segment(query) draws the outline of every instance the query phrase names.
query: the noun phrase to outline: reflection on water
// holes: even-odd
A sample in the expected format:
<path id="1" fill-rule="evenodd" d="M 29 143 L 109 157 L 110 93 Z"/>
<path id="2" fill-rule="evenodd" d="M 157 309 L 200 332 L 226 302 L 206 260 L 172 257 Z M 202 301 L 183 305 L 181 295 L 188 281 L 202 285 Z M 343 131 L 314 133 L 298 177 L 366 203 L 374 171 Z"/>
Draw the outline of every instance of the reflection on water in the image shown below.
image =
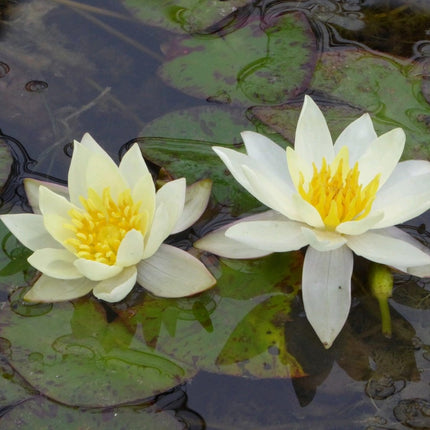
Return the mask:
<path id="1" fill-rule="evenodd" d="M 23 196 L 22 177 L 32 177 L 64 180 L 70 160 L 70 142 L 89 130 L 111 153 L 119 154 L 122 145 L 142 134 L 152 138 L 149 143 L 166 142 L 171 150 L 182 139 L 228 143 L 235 142 L 244 127 L 263 129 L 291 141 L 294 107 L 300 103 L 304 92 L 311 91 L 332 107 L 333 122 L 369 108 L 384 123 L 399 121 L 419 142 L 409 150 L 423 154 L 429 123 L 428 39 L 430 10 L 427 0 L 361 0 L 285 1 L 278 0 L 207 2 L 169 2 L 170 8 L 159 14 L 143 13 L 127 1 L 101 0 L 78 3 L 66 0 L 32 0 L 25 2 L 0 2 L 0 89 L 3 107 L 0 112 L 1 139 L 8 145 L 13 156 L 10 179 L 2 189 L 3 210 L 29 210 Z M 275 256 L 253 263 L 211 261 L 220 280 L 218 289 L 184 301 L 158 300 L 140 293 L 115 306 L 105 307 L 93 300 L 54 305 L 25 305 L 18 287 L 29 283 L 34 274 L 25 263 L 26 251 L 6 235 L 1 242 L 2 337 L 0 343 L 5 398 L 0 398 L 4 428 L 38 410 L 52 419 L 83 419 L 90 427 L 100 416 L 117 429 L 116 413 L 133 427 L 141 418 L 145 428 L 236 429 L 429 429 L 430 288 L 427 282 L 397 274 L 391 304 L 392 338 L 382 336 L 378 304 L 368 293 L 363 281 L 368 267 L 362 261 L 357 264 L 353 306 L 346 326 L 331 350 L 324 350 L 304 317 L 295 268 L 300 265 L 301 255 Z M 172 79 L 199 65 L 203 85 L 224 80 L 222 88 L 208 94 Z M 232 205 L 227 205 L 228 183 L 216 197 L 226 205 L 211 208 L 206 218 L 218 226 L 231 217 Z M 282 81 L 289 51 L 303 53 L 296 81 Z M 354 62 L 367 65 L 383 78 L 360 81 L 346 69 Z M 385 88 L 378 93 L 373 84 L 387 81 L 395 76 L 394 86 L 404 91 L 400 106 Z M 428 245 L 427 214 L 410 226 L 420 240 Z M 172 240 L 187 246 L 209 226 L 203 222 L 193 231 Z M 212 42 L 208 57 L 195 57 L 197 66 L 184 61 L 180 70 L 170 68 L 174 60 L 203 53 Z M 48 399 L 71 405 L 116 407 L 93 413 L 68 408 Z M 355 94 L 346 92 L 355 85 L 371 97 L 361 104 Z M 81 393 L 88 382 L 80 373 L 85 366 L 93 373 L 92 388 Z M 282 33 L 286 26 L 296 29 L 294 44 Z M 117 400 L 139 406 L 116 408 Z M 255 209 L 255 202 L 244 202 L 240 208 Z M 166 412 L 155 418 L 150 406 Z M 317 63 L 325 76 L 315 78 Z M 186 163 L 188 155 L 181 152 L 178 162 Z M 400 56 L 387 58 L 376 51 Z M 173 390 L 152 396 L 175 385 Z M 72 373 L 62 374 L 65 365 Z M 247 34 L 247 44 L 239 34 Z M 209 78 L 203 73 L 214 70 Z M 161 379 L 165 385 L 157 391 Z"/>

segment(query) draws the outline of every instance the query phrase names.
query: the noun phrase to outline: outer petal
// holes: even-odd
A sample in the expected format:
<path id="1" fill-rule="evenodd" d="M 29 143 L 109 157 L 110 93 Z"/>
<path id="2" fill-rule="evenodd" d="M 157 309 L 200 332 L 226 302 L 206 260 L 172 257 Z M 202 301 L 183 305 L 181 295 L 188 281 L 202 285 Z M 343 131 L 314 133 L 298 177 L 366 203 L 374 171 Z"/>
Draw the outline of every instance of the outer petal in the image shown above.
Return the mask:
<path id="1" fill-rule="evenodd" d="M 151 176 L 149 172 L 145 162 L 138 144 L 136 142 L 125 154 L 122 159 L 119 166 L 119 170 L 126 181 L 129 187 L 129 188 L 133 188 L 136 183 L 140 180 L 142 176 Z"/>
<path id="2" fill-rule="evenodd" d="M 90 292 L 95 285 L 93 281 L 83 278 L 71 280 L 63 280 L 51 278 L 43 274 L 24 297 L 25 300 L 33 302 L 54 302 L 70 300 L 84 296 Z"/>
<path id="3" fill-rule="evenodd" d="M 379 185 L 380 188 L 386 181 L 392 173 L 396 166 L 402 154 L 404 147 L 406 138 L 403 130 L 399 128 L 390 131 L 378 137 L 363 155 L 358 159 L 360 174 L 359 180 L 361 184 L 367 184 L 374 178 L 377 173 L 381 174 Z"/>
<path id="4" fill-rule="evenodd" d="M 124 268 L 119 266 L 113 265 L 108 265 L 95 261 L 80 258 L 75 260 L 74 264 L 77 269 L 81 272 L 83 276 L 93 281 L 101 281 L 115 276 L 119 274 Z"/>
<path id="5" fill-rule="evenodd" d="M 43 248 L 35 251 L 28 259 L 28 261 L 31 265 L 44 274 L 50 277 L 58 279 L 74 279 L 81 278 L 82 274 L 77 270 L 73 263 L 76 259 L 76 257 L 68 251 L 64 249 Z"/>
<path id="6" fill-rule="evenodd" d="M 320 252 L 309 247 L 305 256 L 302 281 L 302 292 L 305 311 L 309 321 L 325 348 L 330 347 L 344 325 L 348 315 L 351 303 L 351 278 L 353 266 L 353 253 L 344 245 L 336 250 L 325 252 Z"/>
<path id="7" fill-rule="evenodd" d="M 226 237 L 237 241 L 256 249 L 266 250 L 272 252 L 285 252 L 299 249 L 308 244 L 306 237 L 302 234 L 302 224 L 292 221 L 242 221 L 229 228 L 225 233 Z"/>
<path id="8" fill-rule="evenodd" d="M 274 175 L 283 181 L 288 182 L 292 188 L 293 185 L 290 176 L 288 172 L 288 168 L 286 163 L 285 150 L 270 139 L 258 133 L 251 131 L 244 131 L 241 134 L 243 140 L 249 157 L 255 160 L 261 171 L 266 172 L 270 175 Z"/>
<path id="9" fill-rule="evenodd" d="M 174 234 L 182 231 L 193 225 L 198 220 L 205 210 L 209 200 L 212 187 L 212 181 L 209 179 L 203 179 L 186 188 L 186 192 L 184 209 L 171 233 Z"/>
<path id="10" fill-rule="evenodd" d="M 334 145 L 335 154 L 337 154 L 343 146 L 347 146 L 349 151 L 349 162 L 352 167 L 358 159 L 366 152 L 372 142 L 377 139 L 377 135 L 374 129 L 372 121 L 368 113 L 366 113 L 348 125 L 342 132 L 337 139 Z"/>
<path id="11" fill-rule="evenodd" d="M 49 234 L 44 225 L 43 215 L 23 213 L 24 214 L 11 214 L 1 215 L 0 218 L 6 226 L 22 244 L 33 251 L 40 248 L 49 247 L 53 248 L 56 247 L 60 247 L 57 241 Z"/>
<path id="12" fill-rule="evenodd" d="M 178 221 L 184 209 L 186 189 L 186 183 L 185 178 L 181 178 L 167 183 L 159 189 L 156 195 L 156 207 L 163 205 L 168 215 L 168 226 L 169 235 Z"/>
<path id="13" fill-rule="evenodd" d="M 93 294 L 100 299 L 111 303 L 120 301 L 126 297 L 136 284 L 137 272 L 135 265 L 125 269 L 117 275 L 111 278 L 99 282 L 93 289 Z"/>
<path id="14" fill-rule="evenodd" d="M 300 157 L 311 165 L 314 162 L 319 169 L 323 160 L 324 156 L 328 163 L 331 163 L 334 157 L 334 151 L 331 136 L 325 119 L 320 109 L 309 96 L 305 96 L 304 103 L 299 118 L 296 130 L 295 142 L 294 149 Z"/>
<path id="15" fill-rule="evenodd" d="M 310 246 L 316 250 L 321 252 L 330 251 L 337 249 L 344 245 L 346 243 L 346 239 L 339 234 L 335 232 L 331 232 L 322 230 L 310 229 L 311 228 L 302 227 L 302 234 L 306 241 Z"/>
<path id="16" fill-rule="evenodd" d="M 128 187 L 120 172 L 118 167 L 110 157 L 102 150 L 98 151 L 94 151 L 75 141 L 73 154 L 68 177 L 68 184 L 71 202 L 80 206 L 79 196 L 87 197 L 88 189 L 92 188 L 100 195 L 105 188 L 109 187 L 113 198 L 115 201 L 120 192 Z"/>
<path id="17" fill-rule="evenodd" d="M 101 147 L 91 135 L 87 131 L 83 136 L 80 143 L 83 146 L 87 149 L 94 153 L 97 153 L 106 157 L 110 157 L 109 156 L 105 150 Z"/>
<path id="18" fill-rule="evenodd" d="M 356 254 L 364 257 L 372 261 L 396 267 L 407 267 L 422 266 L 430 264 L 430 256 L 407 241 L 394 237 L 388 236 L 385 231 L 380 232 L 376 231 L 370 231 L 358 236 L 348 236 L 347 246 L 353 250 Z"/>
<path id="19" fill-rule="evenodd" d="M 216 283 L 216 280 L 200 261 L 185 251 L 172 246 L 162 244 L 157 253 L 150 258 L 139 263 L 137 267 L 138 273 L 137 278 L 137 282 L 147 290 L 158 296 L 165 297 L 182 297 L 192 295 L 208 289 Z"/>
<path id="20" fill-rule="evenodd" d="M 30 178 L 25 178 L 23 181 L 26 194 L 28 200 L 33 210 L 33 212 L 38 214 L 40 213 L 39 202 L 39 187 L 43 186 L 49 189 L 57 194 L 66 198 L 67 199 L 69 198 L 68 187 L 54 183 L 47 182 L 34 179 Z"/>
<path id="21" fill-rule="evenodd" d="M 148 258 L 152 256 L 158 249 L 162 242 L 170 235 L 171 231 L 169 216 L 166 208 L 164 204 L 160 203 L 156 210 L 151 228 L 148 235 L 145 239 L 144 258 Z"/>
<path id="22" fill-rule="evenodd" d="M 253 248 L 240 242 L 226 237 L 225 232 L 234 225 L 244 222 L 258 220 L 280 220 L 286 221 L 285 217 L 273 211 L 267 211 L 262 213 L 243 218 L 238 221 L 226 225 L 208 234 L 194 243 L 194 247 L 207 251 L 219 256 L 228 258 L 241 259 L 256 258 L 270 254 L 271 252 L 269 251 Z"/>
<path id="23" fill-rule="evenodd" d="M 380 210 L 384 212 L 384 216 L 382 220 L 375 224 L 375 228 L 380 228 L 402 223 L 419 215 L 430 208 L 430 163 L 423 160 L 410 160 L 398 164 L 393 173 L 384 185 L 378 192 L 372 208 L 373 211 Z"/>
<path id="24" fill-rule="evenodd" d="M 120 245 L 118 249 L 115 265 L 125 267 L 131 266 L 136 264 L 143 259 L 144 251 L 144 239 L 140 231 L 133 229 L 127 232 Z"/>

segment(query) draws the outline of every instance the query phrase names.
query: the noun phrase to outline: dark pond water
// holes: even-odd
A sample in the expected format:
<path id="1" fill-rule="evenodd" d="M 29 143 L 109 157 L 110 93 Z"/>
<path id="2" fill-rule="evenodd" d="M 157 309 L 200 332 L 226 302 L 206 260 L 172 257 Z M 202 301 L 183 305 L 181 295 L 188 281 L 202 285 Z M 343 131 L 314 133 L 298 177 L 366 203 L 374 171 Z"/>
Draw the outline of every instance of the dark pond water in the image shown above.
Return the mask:
<path id="1" fill-rule="evenodd" d="M 186 176 L 190 182 L 214 174 L 224 175 L 215 157 L 200 164 L 191 157 L 206 150 L 205 142 L 240 144 L 240 130 L 260 130 L 281 143 L 292 142 L 297 115 L 287 110 L 301 105 L 305 93 L 310 94 L 326 109 L 337 108 L 328 120 L 336 132 L 362 112 L 369 111 L 379 132 L 401 125 L 409 136 L 404 158 L 430 158 L 430 77 L 430 4 L 427 0 L 213 1 L 96 0 L 78 2 L 67 0 L 30 0 L 26 1 L 0 1 L 0 126 L 3 146 L 2 212 L 29 210 L 21 189 L 23 177 L 47 178 L 64 184 L 70 162 L 71 142 L 88 131 L 117 161 L 130 141 L 139 137 L 148 138 L 142 147 L 156 176 L 162 164 L 172 176 Z M 355 261 L 353 304 L 348 322 L 331 350 L 324 350 L 306 320 L 298 291 L 301 254 L 271 257 L 259 263 L 220 262 L 211 256 L 205 256 L 212 270 L 224 276 L 219 288 L 194 299 L 168 302 L 137 292 L 122 303 L 108 308 L 91 299 L 64 304 L 24 306 L 20 300 L 21 289 L 30 283 L 35 273 L 24 263 L 28 253 L 2 229 L 0 300 L 4 316 L 0 322 L 1 379 L 0 386 L 0 428 L 50 428 L 259 429 L 430 429 L 430 285 L 425 281 L 396 274 L 391 306 L 392 338 L 382 336 L 378 305 L 366 289 L 367 262 Z M 240 194 L 229 206 L 229 193 L 240 193 L 227 184 L 215 197 L 202 221 L 186 234 L 172 239 L 185 248 L 224 219 L 255 209 L 257 204 Z M 248 356 L 242 344 L 260 336 L 268 321 L 254 309 L 262 305 L 280 343 L 269 343 Z M 426 226 L 430 221 L 428 213 L 403 228 L 430 244 Z M 271 288 L 292 294 L 285 304 L 268 301 Z M 250 326 L 251 338 L 237 338 L 242 320 Z M 222 321 L 237 311 L 238 318 L 227 331 Z M 177 377 L 176 366 L 182 367 L 183 377 Z M 164 356 L 151 356 L 153 347 Z M 44 341 L 51 349 L 38 349 Z M 166 360 L 152 366 L 152 360 Z"/>

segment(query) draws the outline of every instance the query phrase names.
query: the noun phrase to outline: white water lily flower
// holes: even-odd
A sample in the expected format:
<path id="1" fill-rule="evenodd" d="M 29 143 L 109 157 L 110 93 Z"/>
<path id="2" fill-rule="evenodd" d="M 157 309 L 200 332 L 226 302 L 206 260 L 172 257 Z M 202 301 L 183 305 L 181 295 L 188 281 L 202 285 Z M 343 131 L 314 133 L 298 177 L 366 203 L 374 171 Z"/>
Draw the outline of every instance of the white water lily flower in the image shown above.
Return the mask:
<path id="1" fill-rule="evenodd" d="M 370 260 L 391 266 L 403 271 L 421 276 L 430 276 L 430 256 L 420 243 L 393 225 L 417 216 L 430 208 L 430 162 L 419 160 L 399 162 L 405 143 L 405 134 L 400 127 L 377 137 L 369 115 L 365 114 L 350 124 L 333 144 L 327 125 L 322 113 L 310 97 L 306 96 L 296 130 L 295 148 L 283 149 L 266 137 L 250 131 L 242 133 L 247 155 L 221 147 L 214 148 L 237 181 L 253 195 L 272 210 L 240 221 L 213 232 L 196 242 L 195 247 L 229 258 L 253 258 L 271 253 L 297 250 L 309 244 L 305 257 L 302 280 L 302 294 L 307 318 L 325 347 L 329 348 L 345 323 L 351 305 L 351 277 L 353 266 L 353 252 Z"/>
<path id="2" fill-rule="evenodd" d="M 133 145 L 124 156 L 119 167 L 89 134 L 85 134 L 81 142 L 74 141 L 74 149 L 68 176 L 68 187 L 27 179 L 25 183 L 26 193 L 35 213 L 1 215 L 1 220 L 24 245 L 34 251 L 27 261 L 42 274 L 24 298 L 29 301 L 50 302 L 73 299 L 85 295 L 91 291 L 97 298 L 110 302 L 116 302 L 123 299 L 137 283 L 156 295 L 166 297 L 182 297 L 200 292 L 214 285 L 215 279 L 200 261 L 185 251 L 162 243 L 170 234 L 179 232 L 191 226 L 200 216 L 206 208 L 211 188 L 211 180 L 202 180 L 187 188 L 184 178 L 168 182 L 156 192 L 153 181 L 137 144 Z"/>

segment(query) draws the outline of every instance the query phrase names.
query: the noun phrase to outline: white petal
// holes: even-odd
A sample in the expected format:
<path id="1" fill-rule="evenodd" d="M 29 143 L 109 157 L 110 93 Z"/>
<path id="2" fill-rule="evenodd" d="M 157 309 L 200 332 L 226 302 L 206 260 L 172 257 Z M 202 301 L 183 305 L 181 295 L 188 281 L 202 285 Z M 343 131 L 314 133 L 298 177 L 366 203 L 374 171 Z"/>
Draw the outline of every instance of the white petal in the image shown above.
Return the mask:
<path id="1" fill-rule="evenodd" d="M 145 175 L 140 178 L 135 185 L 132 190 L 132 198 L 135 203 L 141 201 L 140 212 L 146 211 L 148 215 L 148 225 L 150 226 L 153 220 L 155 209 L 155 188 L 153 180 L 151 175 Z"/>
<path id="2" fill-rule="evenodd" d="M 369 215 L 364 218 L 360 220 L 343 222 L 336 227 L 336 232 L 341 234 L 354 235 L 358 235 L 363 233 L 374 227 L 383 219 L 384 215 L 384 211 L 372 211 Z"/>
<path id="3" fill-rule="evenodd" d="M 93 281 L 99 281 L 107 279 L 117 275 L 123 270 L 123 267 L 118 266 L 114 265 L 107 265 L 96 261 L 84 259 L 80 258 L 80 259 L 75 260 L 74 265 L 80 272 L 84 276 L 89 279 Z"/>
<path id="4" fill-rule="evenodd" d="M 308 244 L 313 248 L 317 250 L 322 252 L 327 251 L 331 251 L 339 248 L 346 243 L 346 239 L 339 234 L 335 232 L 326 231 L 322 230 L 310 229 L 302 226 L 302 234 Z"/>
<path id="5" fill-rule="evenodd" d="M 301 159 L 301 157 L 292 148 L 288 147 L 286 153 L 287 162 L 290 176 L 291 174 L 292 181 L 296 190 L 298 190 L 299 184 L 301 179 L 301 175 L 303 175 L 304 182 L 307 183 L 312 179 L 313 173 L 313 168 L 311 163 L 308 163 Z"/>
<path id="6" fill-rule="evenodd" d="M 309 96 L 305 96 L 304 102 L 297 125 L 294 148 L 298 155 L 305 161 L 311 165 L 314 162 L 318 169 L 321 166 L 322 160 L 324 157 L 329 164 L 334 159 L 334 151 L 331 136 L 325 119 L 321 111 L 315 103 Z"/>
<path id="7" fill-rule="evenodd" d="M 302 232 L 302 224 L 292 221 L 242 221 L 229 228 L 225 233 L 226 237 L 240 242 L 253 248 L 274 252 L 285 252 L 299 249 L 308 244 L 306 239 Z"/>
<path id="8" fill-rule="evenodd" d="M 74 279 L 81 278 L 82 275 L 73 264 L 76 259 L 76 257 L 68 251 L 64 249 L 43 248 L 35 251 L 28 259 L 28 262 L 39 271 L 50 277 L 60 279 Z"/>
<path id="9" fill-rule="evenodd" d="M 78 142 L 75 142 L 68 178 L 68 184 L 71 202 L 80 206 L 79 196 L 86 198 L 88 194 L 88 189 L 92 187 L 100 196 L 105 188 L 109 188 L 113 199 L 116 200 L 120 192 L 128 187 L 117 166 L 111 158 L 103 150 L 99 151 L 92 151 Z"/>
<path id="10" fill-rule="evenodd" d="M 277 211 L 289 218 L 297 220 L 298 214 L 292 199 L 293 191 L 284 185 L 286 184 L 281 181 L 275 181 L 271 178 L 254 169 L 252 169 L 248 166 L 243 166 L 242 170 L 248 182 L 249 186 L 248 191 L 261 202 L 268 207 Z"/>
<path id="11" fill-rule="evenodd" d="M 102 148 L 90 134 L 90 133 L 86 132 L 83 136 L 80 142 L 80 144 L 92 152 L 101 154 L 101 155 L 109 157 L 109 156 L 106 151 Z"/>
<path id="12" fill-rule="evenodd" d="M 49 234 L 44 225 L 43 215 L 23 213 L 21 214 L 11 214 L 1 215 L 0 218 L 6 226 L 22 244 L 33 251 L 40 248 L 49 247 L 54 248 L 60 246 L 56 240 Z"/>
<path id="13" fill-rule="evenodd" d="M 360 175 L 359 178 L 360 183 L 366 185 L 379 173 L 381 174 L 379 185 L 380 188 L 393 172 L 402 154 L 405 143 L 405 134 L 403 130 L 399 128 L 390 131 L 380 136 L 371 144 L 366 152 L 358 159 Z"/>
<path id="14" fill-rule="evenodd" d="M 324 229 L 324 224 L 318 211 L 316 208 L 306 201 L 298 194 L 294 194 L 291 199 L 292 205 L 295 209 L 295 220 L 305 223 L 315 228 Z"/>
<path id="15" fill-rule="evenodd" d="M 90 292 L 94 286 L 95 283 L 85 278 L 66 280 L 51 278 L 45 275 L 42 275 L 24 297 L 25 300 L 32 302 L 54 302 L 70 300 L 84 296 Z"/>
<path id="16" fill-rule="evenodd" d="M 348 236 L 348 240 L 347 244 L 355 253 L 368 259 L 379 263 L 397 267 L 412 267 L 430 264 L 430 256 L 425 253 L 407 241 L 393 237 L 388 236 L 385 231 L 378 233 L 378 230 L 373 230 L 358 236 Z"/>
<path id="17" fill-rule="evenodd" d="M 65 198 L 57 194 L 42 186 L 39 188 L 39 202 L 41 211 L 43 215 L 45 229 L 49 232 L 52 237 L 57 240 L 60 244 L 64 245 L 65 240 L 71 237 L 72 233 L 69 229 L 65 228 L 64 226 L 71 223 L 71 218 L 69 214 L 70 210 L 78 208 L 72 204 Z M 65 246 L 70 250 L 72 248 Z"/>
<path id="18" fill-rule="evenodd" d="M 140 231 L 133 229 L 128 231 L 121 242 L 117 252 L 117 255 L 115 265 L 123 267 L 131 266 L 137 264 L 143 258 L 144 252 L 144 239 Z"/>
<path id="19" fill-rule="evenodd" d="M 120 301 L 126 297 L 136 284 L 137 272 L 135 265 L 122 270 L 118 275 L 100 282 L 94 287 L 93 292 L 94 296 L 100 299 L 111 303 Z"/>
<path id="20" fill-rule="evenodd" d="M 172 234 L 180 232 L 186 229 L 192 225 L 198 220 L 205 210 L 209 200 L 212 187 L 212 181 L 209 179 L 203 179 L 186 188 L 186 192 L 184 209 L 176 224 L 173 229 Z"/>
<path id="21" fill-rule="evenodd" d="M 25 178 L 23 181 L 26 194 L 28 200 L 32 208 L 34 213 L 40 213 L 39 202 L 39 188 L 41 185 L 49 189 L 57 194 L 69 199 L 68 189 L 67 187 L 59 184 L 42 181 L 30 178 Z"/>
<path id="22" fill-rule="evenodd" d="M 245 145 L 248 156 L 255 160 L 256 164 L 259 168 L 259 170 L 275 176 L 282 180 L 290 183 L 292 187 L 292 182 L 288 172 L 288 169 L 286 161 L 286 151 L 270 139 L 258 133 L 251 131 L 243 131 L 241 135 Z"/>
<path id="23" fill-rule="evenodd" d="M 170 235 L 171 231 L 170 227 L 169 216 L 165 205 L 161 204 L 157 207 L 155 212 L 153 222 L 150 230 L 148 234 L 145 238 L 144 258 L 148 258 L 154 254 L 158 249 L 162 242 Z"/>
<path id="24" fill-rule="evenodd" d="M 137 267 L 138 272 L 137 279 L 138 283 L 146 289 L 156 295 L 162 297 L 181 297 L 193 295 L 209 288 L 215 284 L 216 280 L 200 261 L 185 251 L 172 246 L 162 244 L 156 254 L 150 258 L 139 263 Z"/>
<path id="25" fill-rule="evenodd" d="M 151 176 L 145 162 L 138 144 L 136 142 L 123 156 L 119 166 L 119 170 L 130 188 L 133 188 L 136 183 L 140 180 L 142 176 Z"/>
<path id="26" fill-rule="evenodd" d="M 186 186 L 185 178 L 181 178 L 169 182 L 162 186 L 158 191 L 156 195 L 156 207 L 163 205 L 168 215 L 168 225 L 167 229 L 170 235 L 178 221 L 184 209 L 185 202 Z"/>
<path id="27" fill-rule="evenodd" d="M 320 252 L 309 247 L 306 253 L 303 267 L 302 290 L 304 306 L 307 318 L 326 349 L 330 347 L 344 325 L 348 315 L 351 303 L 351 278 L 353 266 L 353 256 L 348 247 L 344 246 L 335 250 L 326 252 Z"/>
<path id="28" fill-rule="evenodd" d="M 371 210 L 380 210 L 384 212 L 384 217 L 375 226 L 375 228 L 380 228 L 402 223 L 421 214 L 430 208 L 430 170 L 430 163 L 422 160 L 413 160 L 405 162 L 399 163 L 393 173 L 384 185 L 378 192 Z"/>
<path id="29" fill-rule="evenodd" d="M 232 239 L 226 237 L 225 232 L 230 228 L 238 223 L 257 220 L 278 220 L 285 221 L 286 218 L 274 211 L 269 210 L 265 212 L 250 216 L 228 224 L 208 234 L 193 244 L 194 247 L 207 251 L 219 256 L 228 258 L 241 259 L 256 258 L 270 254 L 272 252 L 254 248 Z"/>
<path id="30" fill-rule="evenodd" d="M 377 139 L 377 135 L 374 129 L 372 121 L 368 113 L 366 113 L 348 125 L 342 132 L 337 139 L 334 145 L 335 154 L 337 154 L 343 146 L 347 146 L 349 151 L 349 162 L 352 167 L 358 159 L 364 154 L 374 140 Z"/>

